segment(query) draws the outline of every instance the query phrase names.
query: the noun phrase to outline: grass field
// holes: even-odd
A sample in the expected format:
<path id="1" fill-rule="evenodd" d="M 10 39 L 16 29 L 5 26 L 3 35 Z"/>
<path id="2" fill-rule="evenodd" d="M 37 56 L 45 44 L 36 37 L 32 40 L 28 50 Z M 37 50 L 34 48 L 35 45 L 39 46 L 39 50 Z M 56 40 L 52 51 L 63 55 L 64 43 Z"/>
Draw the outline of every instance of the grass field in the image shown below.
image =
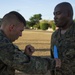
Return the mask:
<path id="1" fill-rule="evenodd" d="M 17 46 L 18 45 L 21 50 L 23 50 L 27 44 L 30 44 L 34 46 L 36 50 L 33 55 L 38 56 L 49 56 L 50 54 L 50 50 L 49 52 L 50 47 L 50 43 L 51 37 L 52 32 L 48 31 L 44 31 L 38 30 L 40 31 L 36 30 L 27 30 L 23 31 L 23 33 L 22 37 L 21 37 L 17 40 L 14 42 Z"/>

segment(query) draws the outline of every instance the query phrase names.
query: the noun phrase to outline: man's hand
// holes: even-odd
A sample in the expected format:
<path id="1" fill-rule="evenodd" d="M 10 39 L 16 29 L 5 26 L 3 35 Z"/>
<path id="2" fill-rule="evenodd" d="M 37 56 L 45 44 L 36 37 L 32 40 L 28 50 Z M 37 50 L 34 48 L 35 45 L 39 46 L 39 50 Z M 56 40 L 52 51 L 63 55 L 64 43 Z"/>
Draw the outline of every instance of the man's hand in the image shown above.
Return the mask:
<path id="1" fill-rule="evenodd" d="M 56 62 L 56 68 L 60 68 L 61 66 L 61 60 L 58 58 L 54 58 L 54 59 Z"/>
<path id="2" fill-rule="evenodd" d="M 34 53 L 35 50 L 33 46 L 29 45 L 28 44 L 25 48 L 24 54 L 25 53 L 30 56 Z"/>

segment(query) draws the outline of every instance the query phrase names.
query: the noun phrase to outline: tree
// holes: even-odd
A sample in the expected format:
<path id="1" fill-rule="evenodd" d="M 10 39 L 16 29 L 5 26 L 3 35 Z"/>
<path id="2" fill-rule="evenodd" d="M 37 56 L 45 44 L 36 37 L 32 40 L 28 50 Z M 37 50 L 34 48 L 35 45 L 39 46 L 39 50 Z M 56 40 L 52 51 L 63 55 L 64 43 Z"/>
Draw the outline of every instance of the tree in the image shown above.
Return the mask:
<path id="1" fill-rule="evenodd" d="M 35 26 L 35 22 L 33 21 L 26 21 L 26 26 L 29 27 L 33 27 L 34 24 Z"/>
<path id="2" fill-rule="evenodd" d="M 39 14 L 34 14 L 36 15 L 32 15 L 34 16 L 30 18 L 30 21 L 34 21 L 36 23 L 40 22 L 38 21 L 42 19 L 41 16 L 43 15 Z"/>
<path id="3" fill-rule="evenodd" d="M 55 30 L 56 30 L 56 24 L 55 26 L 54 20 L 50 20 L 49 24 L 52 29 Z"/>
<path id="4" fill-rule="evenodd" d="M 38 24 L 39 22 L 39 20 L 43 19 L 41 17 L 43 16 L 40 14 L 36 14 L 32 16 L 29 20 L 29 26 L 33 26 Z"/>
<path id="5" fill-rule="evenodd" d="M 44 30 L 48 29 L 49 25 L 48 20 L 41 20 L 40 23 L 40 27 L 43 31 Z"/>

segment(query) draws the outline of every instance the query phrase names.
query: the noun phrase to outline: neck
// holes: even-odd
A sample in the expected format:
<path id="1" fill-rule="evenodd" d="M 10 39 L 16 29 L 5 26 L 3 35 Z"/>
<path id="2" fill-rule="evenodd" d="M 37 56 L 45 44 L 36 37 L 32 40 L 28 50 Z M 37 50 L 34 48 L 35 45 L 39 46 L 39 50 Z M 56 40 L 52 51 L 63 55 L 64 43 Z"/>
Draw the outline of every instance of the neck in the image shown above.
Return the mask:
<path id="1" fill-rule="evenodd" d="M 72 25 L 73 21 L 71 21 L 62 27 L 59 28 L 62 30 L 66 30 Z"/>
<path id="2" fill-rule="evenodd" d="M 72 24 L 73 22 L 74 21 L 70 22 L 64 27 L 59 29 L 61 29 L 61 34 L 64 34 Z"/>
<path id="3" fill-rule="evenodd" d="M 10 38 L 9 31 L 5 28 L 1 27 L 1 29 L 7 38 L 10 40 Z"/>

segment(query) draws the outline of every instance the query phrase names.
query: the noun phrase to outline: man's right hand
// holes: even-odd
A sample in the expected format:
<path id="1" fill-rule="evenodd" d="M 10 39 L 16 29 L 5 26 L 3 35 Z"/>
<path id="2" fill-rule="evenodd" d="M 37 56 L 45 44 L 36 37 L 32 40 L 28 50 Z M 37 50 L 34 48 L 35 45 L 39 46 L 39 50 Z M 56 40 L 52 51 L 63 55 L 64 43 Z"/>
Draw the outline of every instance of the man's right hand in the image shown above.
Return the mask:
<path id="1" fill-rule="evenodd" d="M 30 56 L 34 53 L 35 50 L 33 46 L 29 45 L 28 44 L 25 48 L 24 54 L 25 53 Z"/>
<path id="2" fill-rule="evenodd" d="M 54 59 L 56 62 L 56 68 L 60 68 L 61 66 L 61 60 L 58 58 L 54 58 Z"/>

